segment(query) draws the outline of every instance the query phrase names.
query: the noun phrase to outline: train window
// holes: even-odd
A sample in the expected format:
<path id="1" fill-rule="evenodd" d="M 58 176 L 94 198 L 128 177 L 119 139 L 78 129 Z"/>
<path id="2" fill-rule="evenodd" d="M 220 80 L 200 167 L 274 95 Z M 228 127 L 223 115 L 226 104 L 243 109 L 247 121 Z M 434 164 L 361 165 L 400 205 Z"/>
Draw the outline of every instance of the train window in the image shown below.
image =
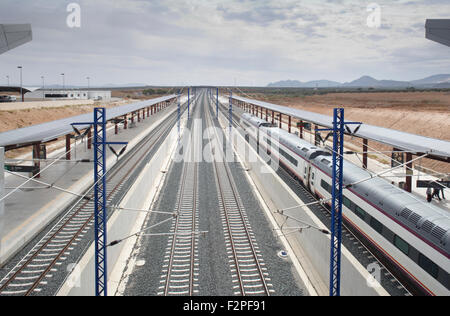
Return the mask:
<path id="1" fill-rule="evenodd" d="M 283 156 L 291 163 L 297 167 L 298 165 L 298 161 L 294 158 L 291 156 L 286 152 L 280 148 L 279 150 L 282 156 Z"/>
<path id="2" fill-rule="evenodd" d="M 427 257 L 420 253 L 419 256 L 419 265 L 428 273 L 436 279 L 438 278 L 439 271 L 439 267 Z"/>
<path id="3" fill-rule="evenodd" d="M 332 192 L 332 188 L 331 187 L 326 181 L 322 180 L 321 183 L 322 188 L 326 190 L 329 194 L 330 193 Z"/>
<path id="4" fill-rule="evenodd" d="M 363 209 L 358 206 L 356 206 L 355 210 L 355 214 L 359 217 L 364 220 L 366 215 L 366 213 Z"/>
<path id="5" fill-rule="evenodd" d="M 374 218 L 372 217 L 370 220 L 370 226 L 376 231 L 380 234 L 384 233 L 383 232 L 383 224 Z"/>
<path id="6" fill-rule="evenodd" d="M 348 198 L 344 196 L 343 201 L 344 206 L 345 206 L 349 209 L 351 209 L 352 202 Z"/>
<path id="7" fill-rule="evenodd" d="M 410 245 L 405 241 L 401 238 L 399 236 L 395 235 L 394 238 L 394 245 L 405 254 L 408 255 L 409 255 L 409 249 Z"/>
<path id="8" fill-rule="evenodd" d="M 272 144 L 272 142 L 267 138 L 266 137 L 266 141 L 269 146 L 273 145 Z"/>

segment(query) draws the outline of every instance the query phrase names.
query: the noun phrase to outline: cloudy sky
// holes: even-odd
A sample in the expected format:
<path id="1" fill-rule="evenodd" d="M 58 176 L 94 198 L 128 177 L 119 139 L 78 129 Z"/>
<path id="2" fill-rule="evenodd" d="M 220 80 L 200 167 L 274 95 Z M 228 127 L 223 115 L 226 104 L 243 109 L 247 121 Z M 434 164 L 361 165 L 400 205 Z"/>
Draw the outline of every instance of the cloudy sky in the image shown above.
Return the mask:
<path id="1" fill-rule="evenodd" d="M 24 65 L 24 85 L 38 85 L 43 74 L 49 84 L 61 83 L 61 72 L 66 73 L 66 85 L 85 85 L 87 76 L 91 77 L 91 85 L 142 83 L 157 85 L 189 85 L 200 84 L 223 85 L 266 85 L 270 82 L 289 79 L 304 81 L 326 79 L 344 82 L 353 80 L 363 75 L 371 75 L 378 79 L 413 80 L 440 73 L 450 73 L 450 48 L 426 40 L 424 24 L 427 18 L 450 18 L 450 0 L 382 0 L 375 2 L 381 9 L 381 27 L 368 27 L 367 18 L 375 13 L 367 11 L 368 5 L 375 1 L 350 0 L 89 0 L 0 0 L 0 23 L 32 23 L 34 38 L 32 42 L 0 56 L 0 84 L 5 84 L 7 74 L 13 83 L 19 80 L 18 65 Z M 79 3 L 81 10 L 81 28 L 70 28 L 67 24 L 67 7 L 72 2 Z"/>

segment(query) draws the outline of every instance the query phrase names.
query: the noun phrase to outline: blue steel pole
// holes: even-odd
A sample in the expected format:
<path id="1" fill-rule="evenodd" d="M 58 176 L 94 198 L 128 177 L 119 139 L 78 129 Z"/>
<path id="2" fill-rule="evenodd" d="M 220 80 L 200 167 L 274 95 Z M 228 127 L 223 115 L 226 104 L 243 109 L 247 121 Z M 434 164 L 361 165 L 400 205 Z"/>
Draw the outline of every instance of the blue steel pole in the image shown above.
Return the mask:
<path id="1" fill-rule="evenodd" d="M 332 193 L 332 211 L 331 234 L 330 275 L 330 296 L 340 296 L 341 257 L 342 227 L 342 212 L 343 190 L 343 173 L 344 131 L 345 122 L 344 117 L 344 109 L 335 109 L 334 112 L 333 133 L 334 137 L 333 142 L 333 152 Z"/>
<path id="2" fill-rule="evenodd" d="M 95 189 L 94 187 L 95 205 L 94 209 L 95 215 L 95 271 L 96 283 L 95 288 L 96 296 L 107 296 L 107 251 L 106 244 L 107 240 L 106 223 L 106 180 L 105 176 L 106 172 L 106 157 L 105 153 L 106 149 L 106 123 L 105 108 L 96 108 L 94 112 L 94 129 L 95 127 L 94 140 L 95 147 L 94 156 L 94 177 Z"/>

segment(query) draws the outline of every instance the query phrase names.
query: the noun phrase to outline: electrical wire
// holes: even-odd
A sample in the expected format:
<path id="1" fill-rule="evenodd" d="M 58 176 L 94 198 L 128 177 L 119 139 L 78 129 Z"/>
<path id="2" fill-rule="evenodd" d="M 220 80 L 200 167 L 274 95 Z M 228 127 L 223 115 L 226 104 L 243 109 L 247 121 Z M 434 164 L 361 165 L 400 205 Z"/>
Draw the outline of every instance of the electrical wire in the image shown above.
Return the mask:
<path id="1" fill-rule="evenodd" d="M 33 182 L 46 186 L 38 189 L 53 189 L 58 190 L 62 192 L 70 194 L 75 196 L 82 197 L 83 195 L 64 189 L 54 185 L 55 184 L 50 184 L 36 179 L 32 179 L 17 173 L 14 173 L 7 170 L 5 170 L 6 173 L 25 179 L 31 179 L 32 181 Z M 23 187 L 20 188 L 23 189 Z"/>

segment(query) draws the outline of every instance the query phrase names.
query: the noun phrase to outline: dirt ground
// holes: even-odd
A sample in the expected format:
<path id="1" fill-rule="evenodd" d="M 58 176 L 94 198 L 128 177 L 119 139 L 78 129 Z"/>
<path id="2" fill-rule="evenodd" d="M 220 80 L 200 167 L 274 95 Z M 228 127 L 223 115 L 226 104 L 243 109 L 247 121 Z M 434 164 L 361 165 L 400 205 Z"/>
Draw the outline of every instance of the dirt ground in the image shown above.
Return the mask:
<path id="1" fill-rule="evenodd" d="M 346 120 L 361 121 L 367 124 L 389 128 L 420 135 L 450 141 L 450 93 L 446 92 L 394 92 L 390 93 L 335 93 L 323 95 L 306 96 L 298 98 L 259 94 L 250 96 L 255 99 L 332 116 L 334 107 L 344 107 L 346 111 Z M 441 172 L 450 173 L 450 164 L 427 160 L 423 160 L 422 166 Z M 370 141 L 368 145 L 379 150 L 393 150 L 390 148 Z M 362 140 L 353 140 L 352 142 L 359 145 Z"/>
<path id="2" fill-rule="evenodd" d="M 71 106 L 67 106 L 56 108 L 49 108 L 33 109 L 0 111 L 0 133 L 5 131 L 17 129 L 48 122 L 69 117 L 88 113 L 92 113 L 94 108 L 100 106 L 107 108 L 110 108 L 126 104 L 127 103 L 136 102 L 134 99 L 121 102 L 113 102 L 90 105 Z M 21 149 L 8 151 L 5 156 L 9 158 L 13 158 L 30 152 L 32 148 L 23 148 Z"/>

